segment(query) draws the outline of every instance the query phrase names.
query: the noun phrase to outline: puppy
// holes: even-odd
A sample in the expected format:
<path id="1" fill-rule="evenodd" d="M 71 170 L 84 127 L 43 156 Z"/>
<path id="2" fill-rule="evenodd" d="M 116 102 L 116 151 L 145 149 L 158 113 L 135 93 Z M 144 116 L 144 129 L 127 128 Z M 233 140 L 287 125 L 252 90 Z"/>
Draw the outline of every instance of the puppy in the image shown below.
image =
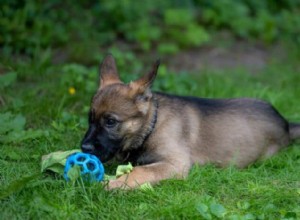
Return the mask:
<path id="1" fill-rule="evenodd" d="M 222 167 L 233 164 L 241 168 L 245 167 L 259 159 L 271 156 L 289 144 L 293 140 L 300 137 L 300 124 L 287 122 L 270 104 L 260 100 L 246 98 L 228 99 L 210 99 L 190 97 L 184 97 L 154 92 L 150 89 L 158 70 L 159 62 L 155 63 L 151 71 L 139 79 L 128 84 L 124 84 L 119 78 L 115 61 L 109 54 L 100 65 L 100 86 L 92 100 L 89 116 L 89 127 L 82 141 L 81 147 L 83 152 L 94 154 L 103 162 L 115 158 L 122 162 L 131 161 L 135 166 L 132 172 L 108 183 L 108 189 L 120 188 L 131 189 L 147 182 L 155 184 L 162 180 L 170 178 L 185 178 L 193 164 L 200 164 L 213 163 Z"/>

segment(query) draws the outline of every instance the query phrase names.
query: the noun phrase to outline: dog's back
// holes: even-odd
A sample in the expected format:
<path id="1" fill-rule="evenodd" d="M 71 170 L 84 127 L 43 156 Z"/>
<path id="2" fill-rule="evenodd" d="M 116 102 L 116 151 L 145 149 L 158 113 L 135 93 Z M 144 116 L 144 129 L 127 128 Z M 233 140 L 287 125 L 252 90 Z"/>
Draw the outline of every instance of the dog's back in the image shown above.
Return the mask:
<path id="1" fill-rule="evenodd" d="M 175 139 L 178 144 L 182 142 L 182 146 L 189 146 L 188 152 L 191 159 L 191 163 L 198 163 L 202 164 L 210 162 L 223 166 L 233 163 L 239 167 L 244 167 L 258 159 L 258 158 L 271 156 L 283 147 L 287 146 L 290 140 L 288 122 L 268 103 L 260 100 L 243 98 L 244 99 L 207 99 L 191 97 L 183 97 L 156 93 L 156 97 L 159 103 L 159 112 L 160 116 L 158 119 L 160 133 L 168 133 L 170 138 Z M 165 127 L 168 131 L 162 131 L 160 127 Z"/>

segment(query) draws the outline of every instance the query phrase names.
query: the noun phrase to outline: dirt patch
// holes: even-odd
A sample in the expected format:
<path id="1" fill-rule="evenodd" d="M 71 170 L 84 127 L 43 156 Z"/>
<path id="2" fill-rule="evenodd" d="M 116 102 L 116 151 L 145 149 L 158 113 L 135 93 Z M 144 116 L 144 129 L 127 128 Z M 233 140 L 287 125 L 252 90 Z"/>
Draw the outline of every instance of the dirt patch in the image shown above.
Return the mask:
<path id="1" fill-rule="evenodd" d="M 277 59 L 275 60 L 282 59 L 286 55 L 285 51 L 279 45 L 267 46 L 245 42 L 234 42 L 234 44 L 221 47 L 206 47 L 198 48 L 181 52 L 173 56 L 167 57 L 167 64 L 169 69 L 173 71 L 188 71 L 193 72 L 200 71 L 204 69 L 217 69 L 215 70 L 229 69 L 242 68 L 247 70 L 252 73 L 256 73 L 264 69 L 268 63 L 272 60 Z"/>

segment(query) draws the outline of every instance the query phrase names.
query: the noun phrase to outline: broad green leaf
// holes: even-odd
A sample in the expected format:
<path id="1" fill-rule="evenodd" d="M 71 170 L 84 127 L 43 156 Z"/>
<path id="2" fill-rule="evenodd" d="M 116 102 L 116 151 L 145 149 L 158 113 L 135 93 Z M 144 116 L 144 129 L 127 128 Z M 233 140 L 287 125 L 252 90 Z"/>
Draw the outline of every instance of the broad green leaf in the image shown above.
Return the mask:
<path id="1" fill-rule="evenodd" d="M 41 167 L 41 172 L 43 172 L 46 170 L 51 170 L 58 173 L 63 173 L 64 167 L 68 156 L 77 152 L 81 152 L 82 151 L 78 149 L 74 149 L 76 150 L 62 151 L 54 152 L 47 155 L 42 156 Z"/>
<path id="2" fill-rule="evenodd" d="M 263 209 L 266 213 L 266 211 L 269 212 L 274 212 L 279 209 L 273 204 L 271 203 L 267 204 Z"/>
<path id="3" fill-rule="evenodd" d="M 42 175 L 39 173 L 37 174 L 32 174 L 34 175 L 24 177 L 20 179 L 16 180 L 11 183 L 5 188 L 0 192 L 0 199 L 6 198 L 12 194 L 17 192 L 24 188 L 29 182 L 35 179 L 36 179 Z"/>
<path id="4" fill-rule="evenodd" d="M 243 216 L 243 220 L 255 220 L 256 218 L 253 214 L 249 213 Z"/>
<path id="5" fill-rule="evenodd" d="M 15 116 L 13 115 L 9 112 L 1 114 L 0 115 L 0 143 L 16 143 L 30 139 L 33 139 L 46 135 L 47 132 L 40 130 L 36 130 L 28 129 L 30 130 L 25 130 L 26 118 L 20 114 Z"/>
<path id="6" fill-rule="evenodd" d="M 61 164 L 55 164 L 51 166 L 46 169 L 47 170 L 51 171 L 60 175 L 63 175 L 64 174 L 64 170 L 65 166 Z"/>
<path id="7" fill-rule="evenodd" d="M 15 72 L 11 72 L 1 75 L 0 76 L 0 89 L 7 87 L 14 83 L 16 81 L 17 75 Z"/>
<path id="8" fill-rule="evenodd" d="M 20 115 L 18 115 L 10 122 L 8 123 L 11 125 L 11 129 L 14 131 L 19 131 L 24 130 L 26 122 L 26 121 L 25 117 L 19 114 Z"/>
<path id="9" fill-rule="evenodd" d="M 5 156 L 9 158 L 11 160 L 18 160 L 22 159 L 22 156 L 18 153 L 17 153 L 14 151 L 6 151 L 8 152 L 4 152 Z"/>
<path id="10" fill-rule="evenodd" d="M 26 121 L 25 117 L 24 117 L 21 115 L 14 116 L 9 112 L 4 113 L 0 114 L 0 134 L 5 135 L 7 135 L 8 132 L 15 131 L 20 131 L 24 129 Z"/>
<path id="11" fill-rule="evenodd" d="M 208 210 L 209 212 L 208 207 L 207 205 L 203 203 L 199 203 L 196 208 L 197 208 L 198 211 L 203 218 L 208 220 L 212 219 L 212 217 L 210 213 L 209 214 Z"/>
<path id="12" fill-rule="evenodd" d="M 226 213 L 226 209 L 220 204 L 211 204 L 210 206 L 210 210 L 212 214 L 219 218 L 220 218 L 224 217 Z"/>
<path id="13" fill-rule="evenodd" d="M 11 132 L 9 133 L 5 136 L 0 137 L 0 142 L 5 143 L 16 143 L 27 140 L 31 139 L 35 139 L 39 137 L 43 136 L 46 134 L 45 131 L 39 130 L 23 130 L 21 131 L 16 132 Z"/>

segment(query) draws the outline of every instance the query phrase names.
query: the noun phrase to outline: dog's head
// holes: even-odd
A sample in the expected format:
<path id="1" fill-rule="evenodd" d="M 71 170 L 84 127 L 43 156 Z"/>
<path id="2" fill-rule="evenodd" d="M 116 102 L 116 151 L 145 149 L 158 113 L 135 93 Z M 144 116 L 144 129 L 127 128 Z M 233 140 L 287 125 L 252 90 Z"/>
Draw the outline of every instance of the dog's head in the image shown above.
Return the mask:
<path id="1" fill-rule="evenodd" d="M 98 90 L 92 99 L 91 108 L 89 114 L 89 127 L 81 143 L 81 147 L 83 152 L 94 154 L 99 157 L 102 162 L 106 162 L 115 156 L 117 152 L 125 150 L 136 144 L 143 136 L 146 131 L 146 124 L 152 116 L 153 103 L 150 88 L 152 83 L 155 78 L 159 64 L 159 61 L 156 62 L 150 72 L 139 79 L 128 84 L 121 83 L 118 73 L 114 58 L 109 54 L 104 60 L 100 66 L 100 84 Z"/>

